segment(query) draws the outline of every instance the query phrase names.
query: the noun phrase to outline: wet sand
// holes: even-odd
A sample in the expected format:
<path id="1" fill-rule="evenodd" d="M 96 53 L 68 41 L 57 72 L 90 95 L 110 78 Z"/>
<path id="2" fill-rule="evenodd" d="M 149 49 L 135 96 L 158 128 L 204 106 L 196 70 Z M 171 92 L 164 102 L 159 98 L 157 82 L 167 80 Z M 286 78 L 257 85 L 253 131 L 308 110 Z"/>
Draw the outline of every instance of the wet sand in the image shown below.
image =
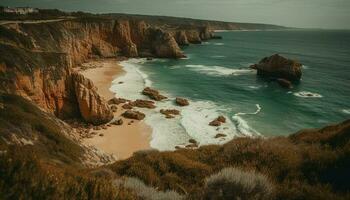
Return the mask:
<path id="1" fill-rule="evenodd" d="M 137 151 L 150 149 L 150 142 L 152 130 L 151 127 L 147 126 L 143 121 L 132 120 L 121 117 L 121 114 L 125 111 L 119 104 L 118 110 L 115 114 L 115 119 L 123 118 L 124 124 L 119 126 L 114 125 L 104 130 L 100 130 L 96 131 L 98 134 L 92 138 L 82 140 L 84 144 L 91 145 L 107 153 L 113 154 L 118 160 L 127 158 Z M 93 61 L 83 64 L 93 68 L 89 68 L 80 72 L 86 77 L 93 81 L 98 90 L 97 92 L 108 101 L 116 95 L 109 90 L 114 79 L 119 76 L 123 75 L 125 73 L 116 59 L 103 60 Z M 98 135 L 103 134 L 103 137 Z"/>

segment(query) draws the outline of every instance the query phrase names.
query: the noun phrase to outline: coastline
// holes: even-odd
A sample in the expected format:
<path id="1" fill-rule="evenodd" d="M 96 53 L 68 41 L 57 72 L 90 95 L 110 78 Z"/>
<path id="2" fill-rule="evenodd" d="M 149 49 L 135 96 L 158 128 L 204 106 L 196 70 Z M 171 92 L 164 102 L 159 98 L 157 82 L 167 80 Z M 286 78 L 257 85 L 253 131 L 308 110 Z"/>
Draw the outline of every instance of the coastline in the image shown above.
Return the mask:
<path id="1" fill-rule="evenodd" d="M 112 154 L 119 160 L 129 158 L 135 151 L 151 149 L 150 142 L 152 130 L 150 126 L 146 125 L 143 121 L 132 120 L 123 118 L 124 123 L 119 126 L 115 126 L 107 127 L 107 129 L 97 130 L 95 131 L 99 134 L 92 138 L 83 139 L 83 144 L 93 146 L 107 153 Z M 96 60 L 85 63 L 82 65 L 88 66 L 88 69 L 80 71 L 85 77 L 90 79 L 98 89 L 97 92 L 107 101 L 117 95 L 110 90 L 113 80 L 117 77 L 121 76 L 126 73 L 119 64 L 117 59 L 104 59 L 102 60 Z M 113 115 L 117 119 L 121 118 L 121 114 L 125 111 L 119 104 L 118 111 Z"/>

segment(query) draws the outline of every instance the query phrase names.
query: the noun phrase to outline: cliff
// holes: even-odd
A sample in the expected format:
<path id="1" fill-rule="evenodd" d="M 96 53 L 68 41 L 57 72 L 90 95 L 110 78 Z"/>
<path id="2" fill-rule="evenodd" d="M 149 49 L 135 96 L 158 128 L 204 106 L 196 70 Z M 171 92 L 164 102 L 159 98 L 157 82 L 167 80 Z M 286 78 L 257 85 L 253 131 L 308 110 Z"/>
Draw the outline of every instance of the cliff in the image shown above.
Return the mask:
<path id="1" fill-rule="evenodd" d="M 209 27 L 196 27 L 180 29 L 175 31 L 148 24 L 140 20 L 111 19 L 97 18 L 78 18 L 52 22 L 21 24 L 17 23 L 0 26 L 0 66 L 1 80 L 0 91 L 13 94 L 17 94 L 31 100 L 44 109 L 61 118 L 81 118 L 93 124 L 107 122 L 111 117 L 109 108 L 105 106 L 105 101 L 95 92 L 87 92 L 93 87 L 79 87 L 72 78 L 73 68 L 92 58 L 104 58 L 120 56 L 133 57 L 146 57 L 179 58 L 185 57 L 179 46 L 191 43 L 199 43 L 203 40 L 210 39 L 213 35 Z M 90 100 L 85 100 L 85 108 L 82 108 L 81 96 L 88 94 Z M 86 112 L 87 108 L 91 111 Z"/>

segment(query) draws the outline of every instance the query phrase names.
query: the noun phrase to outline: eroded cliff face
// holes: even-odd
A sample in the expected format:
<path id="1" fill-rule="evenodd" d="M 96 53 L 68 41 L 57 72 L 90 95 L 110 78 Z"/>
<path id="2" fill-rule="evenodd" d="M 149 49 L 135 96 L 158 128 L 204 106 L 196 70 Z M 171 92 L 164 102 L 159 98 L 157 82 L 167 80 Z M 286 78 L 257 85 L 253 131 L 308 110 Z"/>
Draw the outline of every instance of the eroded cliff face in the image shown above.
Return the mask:
<path id="1" fill-rule="evenodd" d="M 72 84 L 73 84 L 74 91 L 78 104 L 81 116 L 87 122 L 97 125 L 103 124 L 108 122 L 113 119 L 113 112 L 109 107 L 105 99 L 104 99 L 97 93 L 97 89 L 94 85 L 92 81 L 86 78 L 82 75 L 75 72 L 70 75 Z"/>
<path id="2" fill-rule="evenodd" d="M 75 74 L 73 68 L 89 59 L 98 57 L 105 58 L 118 56 L 137 57 L 181 58 L 185 56 L 178 46 L 193 43 L 199 43 L 212 37 L 212 32 L 208 27 L 180 28 L 173 30 L 151 26 L 140 20 L 123 20 L 95 19 L 77 19 L 46 23 L 30 24 L 13 24 L 5 26 L 0 26 L 0 67 L 1 79 L 0 91 L 17 94 L 31 100 L 45 110 L 52 113 L 61 118 L 81 117 L 87 121 L 96 124 L 109 121 L 112 115 L 104 99 L 101 98 L 87 80 L 80 76 Z"/>

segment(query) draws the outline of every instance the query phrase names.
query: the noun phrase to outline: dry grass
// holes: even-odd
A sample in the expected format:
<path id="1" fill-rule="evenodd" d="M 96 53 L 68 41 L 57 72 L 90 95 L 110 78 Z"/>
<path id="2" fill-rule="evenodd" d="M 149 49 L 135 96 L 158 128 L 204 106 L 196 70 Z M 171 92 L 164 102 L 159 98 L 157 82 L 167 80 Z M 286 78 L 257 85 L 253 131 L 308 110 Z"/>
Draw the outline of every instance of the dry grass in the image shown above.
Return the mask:
<path id="1" fill-rule="evenodd" d="M 143 199 L 148 200 L 179 200 L 184 199 L 184 197 L 176 192 L 174 191 L 164 191 L 166 192 L 156 190 L 155 188 L 147 186 L 140 180 L 136 178 L 133 178 L 127 177 L 123 179 L 118 179 L 113 183 L 119 187 L 127 188 L 133 191 L 140 197 Z"/>
<path id="2" fill-rule="evenodd" d="M 256 173 L 252 171 L 248 172 L 244 171 L 234 168 L 224 168 L 219 173 L 212 175 L 206 179 L 206 186 L 204 194 L 204 199 L 212 200 L 216 199 L 220 199 L 259 200 L 271 199 L 272 192 L 273 190 L 273 186 L 268 179 L 264 175 Z"/>

